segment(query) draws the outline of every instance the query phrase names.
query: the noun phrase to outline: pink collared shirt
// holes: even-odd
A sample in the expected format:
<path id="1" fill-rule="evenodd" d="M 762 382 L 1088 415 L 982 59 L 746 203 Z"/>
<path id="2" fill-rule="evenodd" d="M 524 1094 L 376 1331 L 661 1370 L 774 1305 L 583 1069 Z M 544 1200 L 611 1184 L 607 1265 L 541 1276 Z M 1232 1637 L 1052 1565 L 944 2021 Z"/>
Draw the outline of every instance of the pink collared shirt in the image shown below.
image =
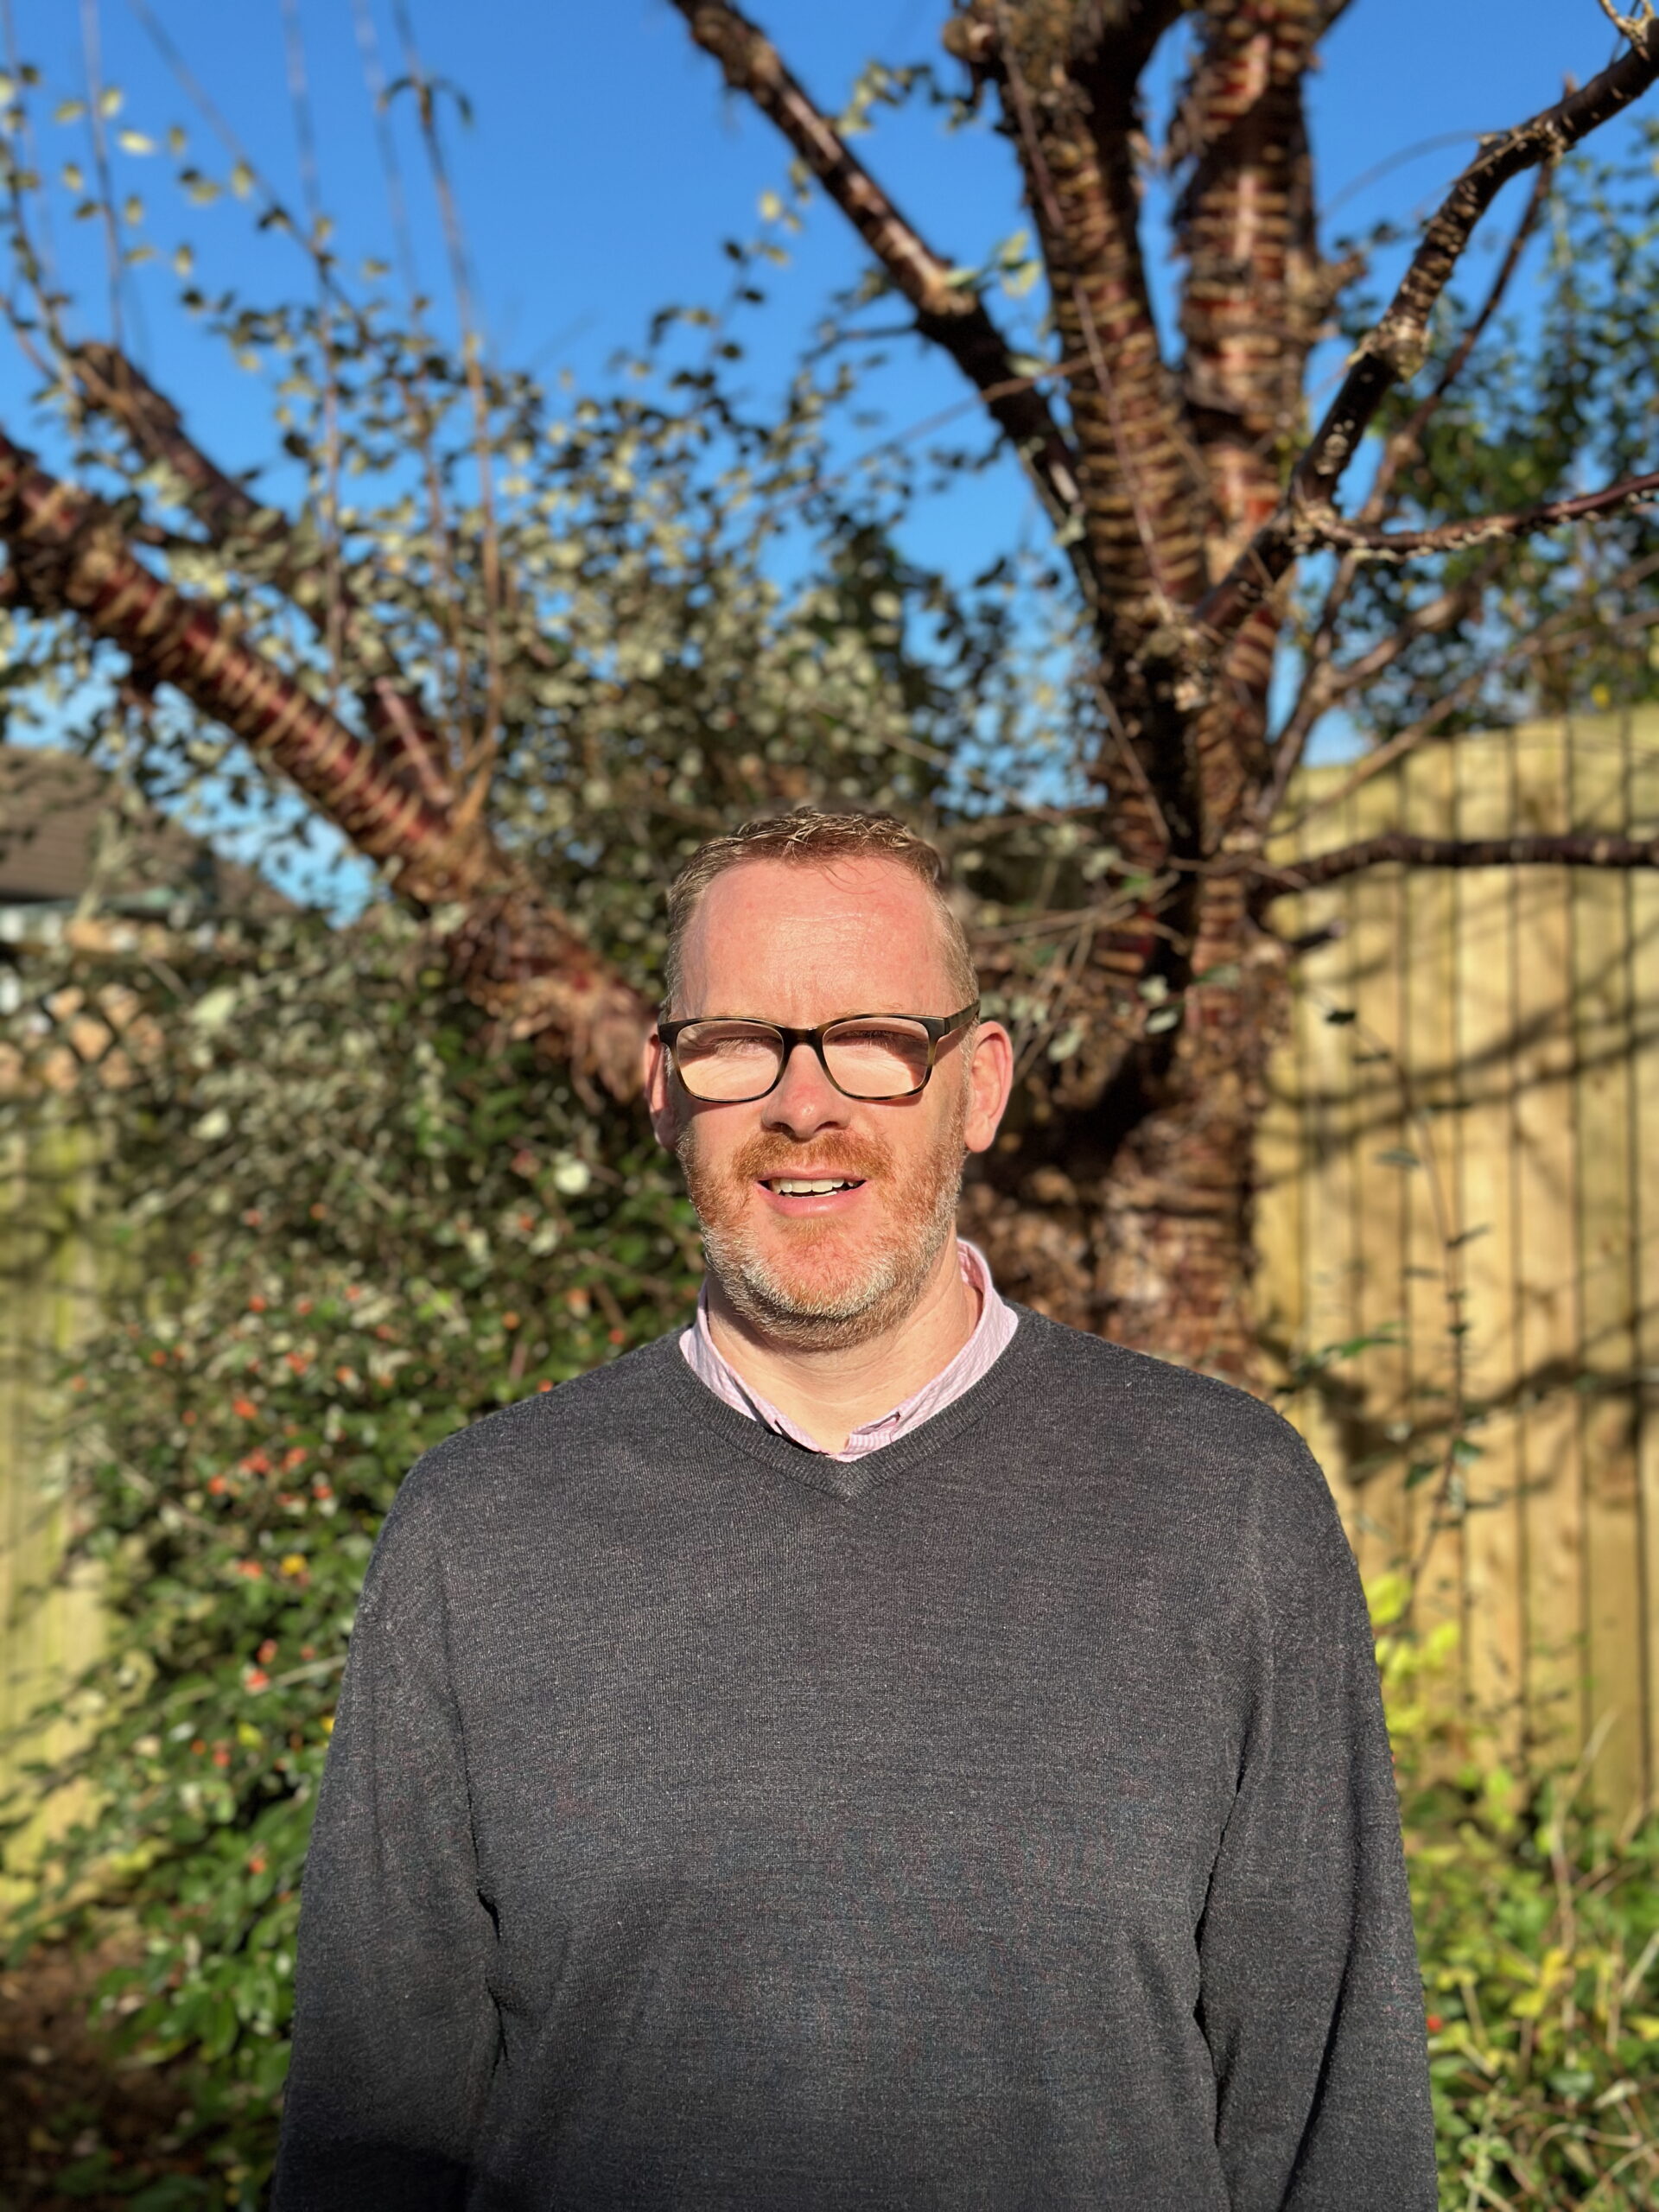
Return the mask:
<path id="1" fill-rule="evenodd" d="M 695 1319 L 679 1338 L 682 1354 L 697 1378 L 727 1405 L 803 1447 L 840 1461 L 855 1460 L 905 1437 L 956 1401 L 986 1375 L 1014 1337 L 1019 1321 L 1012 1307 L 996 1293 L 985 1257 L 975 1245 L 958 1240 L 962 1277 L 980 1296 L 980 1317 L 967 1343 L 939 1373 L 888 1414 L 852 1430 L 842 1450 L 830 1453 L 775 1407 L 743 1382 L 715 1345 L 709 1325 L 707 1287 L 700 1294 Z"/>

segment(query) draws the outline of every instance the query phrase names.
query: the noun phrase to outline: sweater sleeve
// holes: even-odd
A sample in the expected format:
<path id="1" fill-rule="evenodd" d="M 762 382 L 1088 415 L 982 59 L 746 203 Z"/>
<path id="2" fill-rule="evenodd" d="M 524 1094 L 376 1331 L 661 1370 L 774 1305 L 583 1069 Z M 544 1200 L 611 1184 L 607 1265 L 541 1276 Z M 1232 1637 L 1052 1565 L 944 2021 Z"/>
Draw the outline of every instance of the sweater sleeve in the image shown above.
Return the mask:
<path id="1" fill-rule="evenodd" d="M 462 1729 L 448 1674 L 442 1586 L 413 1476 L 390 1516 L 372 1560 L 355 1624 L 302 1885 L 294 2044 L 272 2203 L 274 2212 L 435 2212 L 463 2202 L 477 2123 L 487 2096 L 499 2034 L 486 1975 L 493 1929 L 478 1891 Z"/>
<path id="2" fill-rule="evenodd" d="M 1281 1503 L 1257 1531 L 1254 1689 L 1236 1796 L 1215 1865 L 1200 1929 L 1200 2016 L 1217 2076 L 1217 2139 L 1234 2212 L 1433 2212 L 1437 2194 L 1423 2002 L 1402 1847 L 1398 1806 L 1370 1626 L 1357 1570 L 1323 1478 L 1297 1442 Z"/>

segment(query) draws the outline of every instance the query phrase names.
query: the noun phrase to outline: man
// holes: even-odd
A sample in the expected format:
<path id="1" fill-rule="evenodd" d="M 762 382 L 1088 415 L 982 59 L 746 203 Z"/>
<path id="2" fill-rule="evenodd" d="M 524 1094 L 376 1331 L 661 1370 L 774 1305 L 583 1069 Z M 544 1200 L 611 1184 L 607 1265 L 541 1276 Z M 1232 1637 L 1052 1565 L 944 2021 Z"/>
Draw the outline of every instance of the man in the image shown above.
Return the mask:
<path id="1" fill-rule="evenodd" d="M 1320 1474 L 1287 1426 L 1246 1395 L 1007 1306 L 952 1224 L 963 1155 L 991 1145 L 1012 1082 L 1007 1033 L 978 1016 L 970 959 L 929 848 L 885 818 L 804 815 L 753 825 L 696 855 L 673 893 L 667 1011 L 645 1059 L 653 1126 L 680 1156 L 704 1231 L 709 1272 L 692 1328 L 475 1425 L 422 1460 L 386 1522 L 359 1610 L 305 1885 L 295 2056 L 276 2197 L 279 2212 L 337 2207 L 1120 2208 L 1142 2212 L 1427 2212 L 1436 2202 L 1422 2008 L 1371 1642 L 1353 1564 Z"/>

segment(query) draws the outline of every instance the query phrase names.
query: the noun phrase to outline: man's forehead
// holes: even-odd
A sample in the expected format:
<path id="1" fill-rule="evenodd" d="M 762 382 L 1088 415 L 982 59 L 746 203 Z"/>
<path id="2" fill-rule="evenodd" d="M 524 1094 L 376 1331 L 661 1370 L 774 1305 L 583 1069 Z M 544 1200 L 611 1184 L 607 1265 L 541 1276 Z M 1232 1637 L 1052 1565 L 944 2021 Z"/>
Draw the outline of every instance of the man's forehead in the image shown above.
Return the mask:
<path id="1" fill-rule="evenodd" d="M 713 973 L 766 968 L 817 976 L 838 968 L 851 982 L 859 973 L 930 979 L 943 960 L 941 933 L 929 889 L 910 870 L 893 861 L 861 857 L 823 866 L 766 860 L 742 862 L 717 877 L 703 893 L 687 931 L 683 957 L 688 969 Z"/>

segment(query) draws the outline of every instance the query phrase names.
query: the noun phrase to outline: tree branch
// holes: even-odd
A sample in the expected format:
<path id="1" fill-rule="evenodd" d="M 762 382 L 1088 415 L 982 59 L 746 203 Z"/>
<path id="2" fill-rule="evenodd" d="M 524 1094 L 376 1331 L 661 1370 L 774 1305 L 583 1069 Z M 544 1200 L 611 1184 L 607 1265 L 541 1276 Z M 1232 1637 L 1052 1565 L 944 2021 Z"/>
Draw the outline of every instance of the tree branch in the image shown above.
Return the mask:
<path id="1" fill-rule="evenodd" d="M 1659 868 L 1659 836 L 1648 838 L 1574 833 L 1470 840 L 1441 840 L 1394 830 L 1278 868 L 1258 863 L 1253 872 L 1262 878 L 1277 880 L 1287 893 L 1314 888 L 1379 865 L 1392 863 L 1415 868 L 1460 868 L 1540 865 L 1558 865 L 1616 869 Z"/>
<path id="2" fill-rule="evenodd" d="M 1446 395 L 1468 363 L 1477 344 L 1505 297 L 1525 249 L 1542 214 L 1554 181 L 1555 164 L 1547 160 L 1540 164 L 1521 218 L 1480 308 L 1470 321 L 1429 390 L 1405 424 L 1389 438 L 1376 475 L 1358 519 L 1365 523 L 1382 523 L 1393 510 L 1395 486 L 1401 469 L 1421 453 L 1423 435 Z"/>
<path id="3" fill-rule="evenodd" d="M 643 1000 L 594 955 L 571 925 L 483 831 L 458 837 L 450 815 L 397 778 L 368 743 L 256 649 L 226 630 L 213 609 L 167 585 L 135 557 L 109 509 L 40 470 L 29 454 L 0 434 L 0 524 L 26 598 L 37 607 L 71 611 L 93 636 L 119 647 L 142 684 L 170 683 L 200 711 L 285 772 L 359 850 L 391 868 L 398 894 L 421 911 L 462 904 L 466 918 L 448 942 L 460 981 L 470 997 L 518 1035 L 543 1035 L 569 1054 L 579 1078 L 592 1068 L 618 1098 L 637 1090 L 639 1044 L 648 1017 Z"/>
<path id="4" fill-rule="evenodd" d="M 1224 536 L 1214 574 L 1276 507 L 1280 480 L 1273 448 L 1299 418 L 1304 362 L 1327 303 L 1314 234 L 1312 174 L 1302 93 L 1321 26 L 1314 0 L 1279 0 L 1273 8 L 1210 7 L 1202 12 L 1201 45 L 1171 134 L 1170 156 L 1191 168 L 1176 211 L 1179 245 L 1189 264 L 1180 313 L 1187 410 L 1219 513 Z"/>
<path id="5" fill-rule="evenodd" d="M 1499 652 L 1496 658 L 1478 664 L 1431 704 L 1420 717 L 1364 755 L 1340 785 L 1310 799 L 1293 820 L 1275 827 L 1274 835 L 1291 835 L 1319 816 L 1337 809 L 1363 785 L 1431 737 L 1446 720 L 1471 702 L 1494 675 L 1516 670 L 1547 653 L 1569 649 L 1580 633 L 1568 626 L 1582 620 L 1580 609 L 1567 608 Z M 1659 571 L 1659 556 L 1651 554 L 1629 563 L 1607 582 L 1606 586 L 1630 591 Z M 1656 618 L 1645 613 L 1638 618 L 1624 618 L 1611 626 L 1616 632 L 1648 625 Z"/>
<path id="6" fill-rule="evenodd" d="M 1358 520 L 1365 524 L 1385 522 L 1396 503 L 1395 489 L 1401 469 L 1419 454 L 1423 433 L 1503 301 L 1546 202 L 1554 176 L 1554 164 L 1541 165 L 1521 219 L 1482 305 L 1471 319 L 1434 382 L 1406 424 L 1389 439 Z M 1339 621 L 1363 564 L 1358 556 L 1348 554 L 1340 560 L 1320 609 L 1296 698 L 1274 745 L 1274 774 L 1257 810 L 1262 825 L 1273 819 L 1302 757 L 1309 734 L 1322 713 L 1353 685 L 1334 680 L 1330 666 L 1337 646 Z M 1395 634 L 1409 644 L 1421 629 L 1405 636 L 1410 621 Z"/>
<path id="7" fill-rule="evenodd" d="M 1333 294 L 1318 251 L 1304 88 L 1323 24 L 1316 0 L 1281 0 L 1249 7 L 1211 0 L 1198 12 L 1201 28 L 1193 67 L 1170 135 L 1169 155 L 1188 170 L 1176 212 L 1178 244 L 1188 264 L 1180 309 L 1185 416 L 1214 503 L 1217 526 L 1206 549 L 1206 582 L 1221 574 L 1279 503 L 1281 451 L 1300 427 L 1306 360 Z M 1205 721 L 1221 740 L 1205 749 L 1234 758 L 1231 779 L 1211 774 L 1212 844 L 1226 836 L 1271 775 L 1266 747 L 1268 702 L 1283 608 L 1269 601 L 1233 633 Z"/>
<path id="8" fill-rule="evenodd" d="M 1640 97 L 1659 75 L 1659 20 L 1643 27 L 1639 41 L 1606 70 L 1548 110 L 1486 143 L 1433 216 L 1389 309 L 1357 347 L 1335 398 L 1293 474 L 1287 496 L 1222 580 L 1194 610 L 1198 629 L 1212 645 L 1233 633 L 1275 587 L 1309 542 L 1308 525 L 1327 518 L 1339 483 L 1381 404 L 1394 384 L 1414 375 L 1424 357 L 1429 318 L 1481 218 L 1503 183 L 1542 162 L 1557 162 L 1573 146 Z"/>
<path id="9" fill-rule="evenodd" d="M 117 421 L 141 454 L 165 461 L 184 485 L 188 505 L 219 549 L 241 539 L 260 556 L 255 570 L 302 612 L 322 636 L 331 626 L 326 563 L 308 558 L 286 517 L 254 499 L 244 484 L 227 475 L 189 438 L 177 409 L 114 346 L 88 342 L 66 356 L 88 404 Z M 332 578 L 335 640 L 365 673 L 359 698 L 378 749 L 396 772 L 440 810 L 453 804 L 447 740 L 431 721 L 416 690 L 403 677 L 378 628 L 346 578 L 336 574 Z"/>
<path id="10" fill-rule="evenodd" d="M 1625 479 L 1592 493 L 1543 503 L 1528 509 L 1476 517 L 1422 530 L 1390 532 L 1332 515 L 1309 523 L 1317 541 L 1350 550 L 1362 560 L 1398 561 L 1422 554 L 1456 551 L 1479 543 L 1524 535 L 1659 497 L 1659 471 Z"/>
<path id="11" fill-rule="evenodd" d="M 728 86 L 747 94 L 782 133 L 858 232 L 895 287 L 914 307 L 918 334 L 940 346 L 980 391 L 988 410 L 1019 453 L 1052 518 L 1061 526 L 1074 520 L 1080 508 L 1077 461 L 1042 392 L 1019 378 L 1011 353 L 976 292 L 953 277 L 953 266 L 929 246 L 859 161 L 784 64 L 776 48 L 753 22 L 722 0 L 671 0 L 688 22 L 693 39 L 720 63 Z"/>
<path id="12" fill-rule="evenodd" d="M 1475 575 L 1412 608 L 1395 629 L 1368 649 L 1347 662 L 1329 666 L 1317 701 L 1316 714 L 1322 712 L 1372 683 L 1422 638 L 1441 634 L 1478 610 L 1492 570 L 1490 561 Z"/>
<path id="13" fill-rule="evenodd" d="M 1169 14 L 1164 6 L 1113 10 L 1109 26 L 1096 10 L 1068 29 L 1064 11 L 1025 0 L 980 0 L 951 26 L 977 73 L 996 80 L 1018 144 L 1050 279 L 1054 313 L 1065 355 L 1087 358 L 1094 372 L 1071 386 L 1071 408 L 1082 474 L 1086 524 L 1099 591 L 1098 614 L 1107 667 L 1123 667 L 1135 650 L 1203 589 L 1206 511 L 1199 464 L 1185 437 L 1173 391 L 1164 368 L 1138 230 L 1139 188 L 1133 160 L 1137 75 Z"/>

